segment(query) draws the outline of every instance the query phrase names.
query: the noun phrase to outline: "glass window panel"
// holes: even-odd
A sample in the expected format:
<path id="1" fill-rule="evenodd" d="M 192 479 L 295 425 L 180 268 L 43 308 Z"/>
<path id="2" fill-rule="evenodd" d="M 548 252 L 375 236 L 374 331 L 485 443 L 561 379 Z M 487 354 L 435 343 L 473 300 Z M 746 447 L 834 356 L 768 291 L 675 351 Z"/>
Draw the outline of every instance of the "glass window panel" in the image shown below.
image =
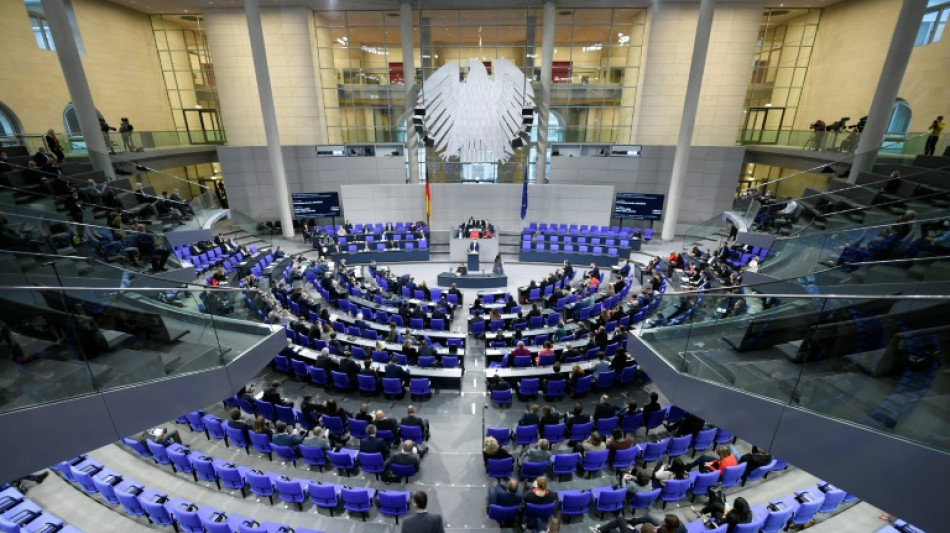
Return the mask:
<path id="1" fill-rule="evenodd" d="M 440 26 L 452 26 L 457 27 L 459 24 L 459 12 L 455 10 L 423 10 L 421 14 L 419 25 Z"/>
<path id="2" fill-rule="evenodd" d="M 351 27 L 356 26 L 382 26 L 383 24 L 384 13 L 375 11 L 348 11 L 346 14 L 346 19 L 347 25 Z"/>
<path id="3" fill-rule="evenodd" d="M 941 13 L 938 24 L 933 37 L 932 42 L 939 42 L 941 39 L 946 26 L 948 21 L 948 17 L 950 17 L 950 8 L 945 8 Z"/>
<path id="4" fill-rule="evenodd" d="M 575 11 L 574 16 L 574 25 L 610 25 L 613 14 L 612 10 L 608 9 L 580 9 Z"/>
<path id="5" fill-rule="evenodd" d="M 337 12 L 329 11 L 322 11 L 315 14 L 315 19 L 317 20 L 317 24 L 321 26 L 344 27 L 346 26 L 346 13 L 341 11 Z"/>
<path id="6" fill-rule="evenodd" d="M 432 27 L 430 30 L 430 39 L 433 44 L 437 46 L 439 45 L 456 46 L 460 42 L 459 37 L 459 28 L 455 26 L 453 27 Z M 477 40 L 473 41 L 477 43 Z"/>
<path id="7" fill-rule="evenodd" d="M 384 21 L 383 23 L 387 26 L 399 28 L 401 24 L 401 16 L 399 11 L 391 11 L 389 12 L 385 12 Z"/>

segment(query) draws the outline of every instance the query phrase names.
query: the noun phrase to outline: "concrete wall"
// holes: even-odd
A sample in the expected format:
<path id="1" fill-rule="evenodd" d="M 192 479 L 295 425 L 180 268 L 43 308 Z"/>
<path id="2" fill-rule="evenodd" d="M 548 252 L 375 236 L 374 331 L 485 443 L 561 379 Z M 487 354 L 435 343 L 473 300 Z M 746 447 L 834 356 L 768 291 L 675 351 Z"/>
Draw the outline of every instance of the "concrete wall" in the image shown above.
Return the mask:
<path id="1" fill-rule="evenodd" d="M 102 0 L 73 0 L 72 4 L 86 53 L 82 60 L 95 105 L 110 124 L 117 127 L 120 117 L 128 116 L 137 130 L 173 130 L 174 126 L 148 15 Z M 71 99 L 55 52 L 39 48 L 33 35 L 26 9 L 22 1 L 7 0 L 0 3 L 0 33 L 3 37 L 3 52 L 0 56 L 0 100 L 15 113 L 27 133 L 44 133 L 51 128 L 59 132 L 64 132 L 63 111 Z"/>
<path id="2" fill-rule="evenodd" d="M 643 146 L 641 158 L 605 157 L 551 157 L 550 180 L 552 184 L 611 185 L 618 192 L 635 192 L 649 194 L 667 194 L 675 150 L 675 146 L 651 146 Z M 684 188 L 678 227 L 678 233 L 687 227 L 716 216 L 731 205 L 745 152 L 744 147 L 712 147 L 694 146 L 691 151 Z M 605 216 L 609 216 L 613 212 L 609 208 Z"/>
<path id="3" fill-rule="evenodd" d="M 289 193 L 339 191 L 341 185 L 354 183 L 374 185 L 387 184 L 406 184 L 405 160 L 401 157 L 317 157 L 315 146 L 283 146 L 283 153 Z M 228 146 L 218 148 L 218 156 L 227 188 L 230 207 L 261 221 L 278 219 L 277 203 L 266 148 L 262 146 Z"/>
<path id="4" fill-rule="evenodd" d="M 308 8 L 263 9 L 261 15 L 270 76 L 281 142 L 285 144 L 326 143 L 325 111 L 317 77 L 319 66 L 315 51 L 316 43 L 313 14 Z M 213 60 L 224 122 L 230 144 L 259 146 L 266 145 L 259 99 L 246 19 L 243 9 L 210 9 L 205 12 L 208 43 Z"/>
<path id="5" fill-rule="evenodd" d="M 698 4 L 684 3 L 655 2 L 650 8 L 649 25 L 645 56 L 645 75 L 640 83 L 641 97 L 636 112 L 633 141 L 640 144 L 675 145 L 678 137 L 698 18 Z M 693 140 L 694 144 L 706 146 L 733 146 L 742 118 L 742 108 L 751 73 L 752 58 L 763 9 L 762 2 L 747 3 L 719 3 L 716 7 Z"/>
<path id="6" fill-rule="evenodd" d="M 613 186 L 547 185 L 529 187 L 529 206 L 524 223 L 520 216 L 523 186 L 519 184 L 478 185 L 474 184 L 431 184 L 432 206 L 431 228 L 445 230 L 455 227 L 470 217 L 489 219 L 499 230 L 509 232 L 518 231 L 529 222 L 555 222 L 571 224 L 587 224 L 608 225 L 613 199 Z M 346 218 L 354 222 L 371 222 L 425 220 L 424 187 L 408 185 L 343 185 L 341 199 Z"/>

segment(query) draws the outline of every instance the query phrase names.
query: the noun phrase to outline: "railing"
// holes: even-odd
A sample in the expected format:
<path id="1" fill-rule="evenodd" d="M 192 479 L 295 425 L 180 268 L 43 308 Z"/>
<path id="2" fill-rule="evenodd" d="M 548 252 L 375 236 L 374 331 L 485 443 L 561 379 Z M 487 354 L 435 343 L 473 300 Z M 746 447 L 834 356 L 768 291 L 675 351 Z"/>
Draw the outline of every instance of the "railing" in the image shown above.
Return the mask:
<path id="1" fill-rule="evenodd" d="M 135 130 L 127 133 L 111 132 L 104 136 L 107 147 L 114 153 L 155 150 L 200 145 L 226 144 L 226 139 L 224 130 L 173 131 L 143 131 Z M 49 149 L 44 134 L 24 133 L 0 139 L 1 145 L 21 145 L 26 147 L 34 154 L 40 147 Z M 60 132 L 55 133 L 66 156 L 87 154 L 86 143 L 82 135 L 77 135 Z"/>
<path id="2" fill-rule="evenodd" d="M 865 426 L 943 450 L 950 450 L 950 421 L 944 415 L 950 398 L 942 384 L 946 349 L 950 346 L 950 328 L 944 318 L 950 306 L 946 291 L 950 278 L 945 257 L 916 262 L 910 269 L 898 263 L 857 263 L 790 280 L 745 287 L 734 293 L 718 291 L 665 295 L 664 321 L 680 325 L 658 327 L 652 319 L 635 326 L 635 333 L 680 373 Z M 864 279 L 861 289 L 845 280 Z"/>
<path id="3" fill-rule="evenodd" d="M 245 232 L 248 236 L 252 236 L 263 242 L 265 246 L 272 244 L 274 234 L 280 234 L 280 231 L 272 226 L 269 227 L 262 223 L 255 220 L 241 212 L 231 209 L 229 212 L 229 218 L 233 227 L 237 228 Z"/>
<path id="4" fill-rule="evenodd" d="M 4 294 L 0 301 L 0 342 L 6 354 L 0 368 L 0 378 L 4 384 L 4 394 L 0 396 L 0 413 L 135 384 L 223 366 L 273 332 L 269 326 L 250 322 L 258 319 L 241 304 L 243 290 L 185 285 L 122 270 L 85 257 L 7 251 L 0 267 Z M 226 309 L 230 312 L 215 315 L 204 311 Z"/>
<path id="5" fill-rule="evenodd" d="M 736 143 L 744 145 L 772 145 L 782 147 L 792 147 L 808 151 L 825 152 L 837 152 L 845 154 L 853 154 L 858 146 L 861 135 L 858 131 L 833 131 L 817 132 L 810 130 L 752 130 L 744 129 L 739 132 Z M 890 134 L 885 136 L 881 152 L 891 154 L 919 154 L 923 152 L 928 132 L 911 132 L 899 135 Z"/>

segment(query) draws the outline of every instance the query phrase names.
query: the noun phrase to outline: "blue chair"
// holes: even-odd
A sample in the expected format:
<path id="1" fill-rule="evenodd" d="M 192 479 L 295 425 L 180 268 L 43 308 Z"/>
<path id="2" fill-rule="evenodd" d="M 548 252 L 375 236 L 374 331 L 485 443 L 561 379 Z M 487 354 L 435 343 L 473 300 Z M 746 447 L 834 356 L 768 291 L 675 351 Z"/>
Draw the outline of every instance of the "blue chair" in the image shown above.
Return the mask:
<path id="1" fill-rule="evenodd" d="M 599 390 L 603 391 L 608 389 L 612 387 L 614 383 L 615 379 L 615 373 L 612 369 L 608 371 L 604 371 L 599 373 L 596 380 L 595 387 Z"/>
<path id="2" fill-rule="evenodd" d="M 410 378 L 410 396 L 412 399 L 427 398 L 431 397 L 432 393 L 431 394 L 430 382 L 428 378 Z"/>
<path id="3" fill-rule="evenodd" d="M 640 452 L 639 448 L 633 445 L 629 448 L 616 451 L 611 466 L 616 470 L 629 468 L 634 465 Z"/>
<path id="4" fill-rule="evenodd" d="M 575 424 L 571 425 L 568 440 L 571 442 L 581 442 L 589 437 L 593 429 L 593 421 L 582 424 Z"/>
<path id="5" fill-rule="evenodd" d="M 256 403 L 257 409 L 257 413 L 264 417 L 266 419 L 273 421 L 277 420 L 276 409 L 275 411 L 274 406 L 272 403 L 261 400 L 257 400 Z"/>
<path id="6" fill-rule="evenodd" d="M 580 459 L 580 453 L 571 453 L 569 454 L 556 454 L 552 456 L 552 472 L 560 478 L 566 475 L 569 476 L 575 472 Z"/>
<path id="7" fill-rule="evenodd" d="M 560 514 L 566 523 L 572 517 L 577 516 L 581 516 L 587 513 L 592 496 L 591 492 L 575 490 L 562 490 L 557 493 L 558 499 L 560 503 Z"/>
<path id="8" fill-rule="evenodd" d="M 538 440 L 538 430 L 537 425 L 526 425 L 522 426 L 517 426 L 514 431 L 514 439 L 516 445 L 525 446 L 532 444 Z"/>
<path id="9" fill-rule="evenodd" d="M 511 437 L 511 430 L 506 427 L 487 427 L 486 432 L 487 436 L 495 438 L 500 446 L 506 446 L 510 443 Z"/>
<path id="10" fill-rule="evenodd" d="M 646 442 L 641 458 L 643 462 L 648 463 L 659 460 L 664 456 L 669 445 L 670 439 L 669 438 L 654 442 Z"/>
<path id="11" fill-rule="evenodd" d="M 189 460 L 189 453 L 187 448 L 181 447 L 171 447 L 167 452 L 175 471 L 187 474 L 192 474 L 194 481 L 197 481 L 197 475 L 194 467 Z"/>
<path id="12" fill-rule="evenodd" d="M 613 489 L 609 487 L 595 487 L 591 489 L 595 509 L 600 512 L 600 516 L 602 519 L 605 512 L 614 513 L 622 513 L 624 501 L 627 493 L 625 488 Z"/>
<path id="13" fill-rule="evenodd" d="M 766 478 L 768 473 L 772 471 L 777 463 L 777 461 L 773 459 L 770 463 L 754 469 L 749 473 L 744 475 L 741 484 L 744 487 L 748 481 L 754 481 Z"/>
<path id="14" fill-rule="evenodd" d="M 105 501 L 113 505 L 118 505 L 119 501 L 115 493 L 115 487 L 123 480 L 117 473 L 107 469 L 104 469 L 91 478 L 96 487 L 98 492 Z M 5 511 L 9 506 L 0 498 L 0 511 Z"/>
<path id="15" fill-rule="evenodd" d="M 224 441 L 227 448 L 229 446 L 227 434 L 224 428 L 224 422 L 220 419 L 210 414 L 206 414 L 203 418 L 203 422 L 209 436 L 214 439 Z"/>
<path id="16" fill-rule="evenodd" d="M 220 488 L 217 474 L 214 469 L 213 464 L 213 458 L 204 454 L 192 452 L 188 455 L 188 459 L 194 469 L 195 474 L 198 480 L 214 483 Z"/>
<path id="17" fill-rule="evenodd" d="M 308 369 L 310 376 L 311 383 L 319 387 L 324 388 L 328 385 L 328 380 L 325 369 L 312 366 L 308 366 Z"/>
<path id="18" fill-rule="evenodd" d="M 145 511 L 137 497 L 141 492 L 143 488 L 128 486 L 123 490 L 117 490 L 116 495 L 125 513 L 134 517 L 145 516 Z"/>
<path id="19" fill-rule="evenodd" d="M 162 465 L 171 465 L 171 461 L 167 453 L 167 449 L 163 446 L 154 442 L 150 439 L 146 439 L 146 444 L 155 462 Z"/>
<path id="20" fill-rule="evenodd" d="M 228 437 L 228 441 L 236 446 L 245 448 L 247 454 L 249 454 L 250 443 L 242 430 L 230 427 L 229 425 L 225 425 L 225 431 Z"/>
<path id="21" fill-rule="evenodd" d="M 562 399 L 566 393 L 567 380 L 550 380 L 546 383 L 544 395 L 546 400 L 550 401 Z"/>
<path id="22" fill-rule="evenodd" d="M 347 451 L 336 452 L 329 450 L 325 450 L 326 455 L 329 460 L 332 467 L 349 477 L 351 472 L 355 469 L 354 455 L 346 452 Z"/>
<path id="23" fill-rule="evenodd" d="M 718 429 L 715 440 L 716 444 L 723 444 L 734 443 L 736 439 L 732 434 L 722 428 L 716 428 Z"/>
<path id="24" fill-rule="evenodd" d="M 343 503 L 344 510 L 348 511 L 351 513 L 361 513 L 364 523 L 369 512 L 372 508 L 372 499 L 375 493 L 375 489 L 361 488 L 349 488 L 343 487 L 340 492 L 340 496 Z"/>
<path id="25" fill-rule="evenodd" d="M 243 474 L 235 465 L 218 460 L 213 460 L 212 464 L 218 479 L 218 485 L 219 489 L 223 486 L 231 490 L 240 490 L 242 497 L 246 497 L 246 482 Z"/>
<path id="26" fill-rule="evenodd" d="M 657 488 L 651 491 L 645 492 L 639 492 L 634 494 L 629 501 L 628 505 L 632 510 L 635 516 L 637 510 L 642 509 L 646 509 L 652 506 L 655 501 L 659 498 L 662 489 Z"/>
<path id="27" fill-rule="evenodd" d="M 787 524 L 791 525 L 803 526 L 811 521 L 818 512 L 824 502 L 824 497 L 811 495 L 815 499 L 799 504 L 795 509 L 794 513 Z"/>
<path id="28" fill-rule="evenodd" d="M 585 453 L 582 468 L 587 473 L 589 478 L 591 472 L 603 470 L 607 464 L 609 454 L 609 450 L 601 450 L 599 451 L 589 451 Z"/>
<path id="29" fill-rule="evenodd" d="M 490 394 L 491 402 L 500 406 L 511 406 L 513 402 L 513 397 L 512 393 L 510 389 L 496 390 L 492 389 Z"/>
<path id="30" fill-rule="evenodd" d="M 321 473 L 326 463 L 326 456 L 323 449 L 317 446 L 301 445 L 298 449 L 301 455 L 302 460 L 309 466 L 317 466 Z"/>
<path id="31" fill-rule="evenodd" d="M 179 499 L 173 498 L 167 505 L 168 508 L 175 520 L 179 529 L 187 533 L 204 533 L 204 526 L 202 525 L 197 513 L 198 508 L 194 503 Z"/>
<path id="32" fill-rule="evenodd" d="M 519 474 L 521 479 L 535 479 L 538 477 L 546 475 L 549 467 L 549 462 L 522 462 Z"/>
<path id="33" fill-rule="evenodd" d="M 778 511 L 769 510 L 760 529 L 761 533 L 777 533 L 780 531 L 784 530 L 795 510 L 792 506 Z"/>
<path id="34" fill-rule="evenodd" d="M 297 416 L 295 411 L 292 407 L 280 405 L 276 405 L 274 406 L 278 420 L 292 427 L 297 423 Z"/>
<path id="35" fill-rule="evenodd" d="M 175 520 L 164 505 L 164 500 L 167 500 L 167 496 L 155 493 L 151 493 L 146 498 L 144 494 L 139 496 L 139 500 L 145 512 L 146 516 L 151 523 L 166 527 L 172 526 L 177 530 Z"/>
<path id="36" fill-rule="evenodd" d="M 588 375 L 577 379 L 572 394 L 573 398 L 577 398 L 587 394 L 591 389 L 593 381 L 593 375 Z"/>
<path id="37" fill-rule="evenodd" d="M 356 456 L 362 471 L 374 474 L 374 475 L 378 481 L 380 475 L 384 472 L 385 468 L 382 453 L 365 453 L 361 452 Z"/>
<path id="38" fill-rule="evenodd" d="M 342 489 L 339 485 L 329 484 L 313 481 L 309 481 L 307 491 L 313 504 L 320 508 L 329 509 L 331 517 L 334 516 L 334 512 L 339 506 L 339 496 Z"/>
<path id="39" fill-rule="evenodd" d="M 564 441 L 566 429 L 565 424 L 561 423 L 562 424 L 548 424 L 544 426 L 543 433 L 544 438 L 548 440 L 552 445 L 559 442 Z"/>
<path id="40" fill-rule="evenodd" d="M 621 427 L 625 434 L 635 434 L 639 428 L 643 426 L 643 416 L 642 412 L 637 412 L 637 413 L 624 416 L 621 420 Z"/>
<path id="41" fill-rule="evenodd" d="M 392 464 L 390 466 L 390 472 L 394 477 L 403 479 L 407 484 L 410 478 L 414 477 L 417 473 L 417 469 L 414 465 Z"/>
<path id="42" fill-rule="evenodd" d="M 379 510 L 381 514 L 394 517 L 398 525 L 399 517 L 408 514 L 409 508 L 410 493 L 399 491 L 382 491 L 377 494 L 378 500 Z"/>
<path id="43" fill-rule="evenodd" d="M 510 478 L 513 472 L 513 458 L 511 457 L 500 459 L 487 459 L 487 476 L 498 479 Z"/>
<path id="44" fill-rule="evenodd" d="M 186 414 L 185 417 L 189 426 L 192 431 L 206 433 L 207 438 L 207 431 L 202 418 L 202 414 L 198 411 L 193 411 Z"/>
<path id="45" fill-rule="evenodd" d="M 506 527 L 517 520 L 520 509 L 518 505 L 506 507 L 493 504 L 489 506 L 488 515 L 489 519 L 495 520 L 499 525 L 501 527 Z"/>
<path id="46" fill-rule="evenodd" d="M 271 445 L 270 439 L 267 434 L 258 433 L 250 430 L 249 435 L 252 447 L 259 453 L 267 456 L 269 460 L 273 460 L 273 451 Z"/>
<path id="47" fill-rule="evenodd" d="M 611 435 L 612 431 L 616 428 L 619 423 L 619 419 L 616 417 L 611 417 L 607 418 L 602 418 L 595 421 L 595 430 L 602 435 L 606 436 Z"/>
<path id="48" fill-rule="evenodd" d="M 695 502 L 696 496 L 704 496 L 708 491 L 708 489 L 719 481 L 719 471 L 711 471 L 713 472 L 701 473 L 696 474 L 691 489 L 691 502 Z"/>
<path id="49" fill-rule="evenodd" d="M 650 430 L 655 428 L 662 424 L 667 412 L 666 409 L 661 409 L 659 410 L 650 412 L 649 415 L 645 421 L 646 433 L 648 434 Z"/>
<path id="50" fill-rule="evenodd" d="M 128 438 L 123 438 L 122 441 L 125 445 L 133 450 L 141 456 L 145 458 L 151 458 L 152 455 L 147 446 L 136 440 Z"/>
<path id="51" fill-rule="evenodd" d="M 264 496 L 268 497 L 271 504 L 273 505 L 273 495 L 275 494 L 274 483 L 269 475 L 257 470 L 248 470 L 245 476 L 250 492 L 262 497 Z"/>
<path id="52" fill-rule="evenodd" d="M 551 502 L 553 503 L 540 505 L 538 504 L 526 503 L 523 510 L 524 519 L 529 523 L 540 521 L 543 523 L 547 522 L 553 514 L 555 510 L 556 502 Z"/>
<path id="53" fill-rule="evenodd" d="M 273 360 L 275 369 L 279 372 L 286 373 L 291 371 L 292 369 L 289 358 L 281 355 L 276 355 Z M 293 332 L 288 331 L 288 335 Z"/>
<path id="54" fill-rule="evenodd" d="M 361 440 L 367 438 L 366 429 L 370 422 L 365 420 L 349 419 L 349 431 L 351 436 L 356 439 Z"/>
<path id="55" fill-rule="evenodd" d="M 331 376 L 334 388 L 338 391 L 346 393 L 352 391 L 353 387 L 349 379 L 349 376 L 345 373 L 335 371 L 331 371 Z"/>
<path id="56" fill-rule="evenodd" d="M 284 501 L 288 503 L 296 503 L 300 511 L 302 511 L 302 503 L 307 497 L 306 489 L 307 481 L 296 479 L 291 479 L 286 476 L 280 476 L 274 479 L 274 487 L 277 492 L 279 497 Z"/>
<path id="57" fill-rule="evenodd" d="M 692 444 L 693 454 L 693 458 L 698 451 L 704 451 L 708 449 L 713 445 L 718 429 L 716 428 L 712 428 L 708 429 L 702 430 L 696 434 Z"/>
<path id="58" fill-rule="evenodd" d="M 662 489 L 660 497 L 663 502 L 663 508 L 665 509 L 667 503 L 679 501 L 685 498 L 687 492 L 690 488 L 692 484 L 692 478 L 685 479 L 668 479 Z"/>
<path id="59" fill-rule="evenodd" d="M 824 500 L 818 512 L 824 514 L 830 513 L 836 511 L 837 509 L 843 501 L 847 493 L 839 489 L 832 489 L 824 492 Z"/>
<path id="60" fill-rule="evenodd" d="M 298 457 L 297 452 L 292 447 L 280 445 L 272 443 L 271 447 L 273 451 L 278 457 L 278 459 L 285 463 L 291 462 L 296 469 L 296 461 Z"/>
<path id="61" fill-rule="evenodd" d="M 680 456 L 686 453 L 689 448 L 692 441 L 692 435 L 687 435 L 680 437 L 675 437 L 670 439 L 668 447 L 666 451 L 667 456 L 671 458 Z"/>
<path id="62" fill-rule="evenodd" d="M 425 439 L 423 428 L 419 426 L 412 426 L 400 425 L 399 432 L 401 440 L 411 440 L 416 443 L 423 442 Z"/>
<path id="63" fill-rule="evenodd" d="M 365 395 L 372 396 L 376 395 L 378 391 L 375 377 L 368 375 L 359 374 L 357 377 L 358 388 L 360 393 Z"/>
<path id="64" fill-rule="evenodd" d="M 723 488 L 727 488 L 738 485 L 746 468 L 746 463 L 739 463 L 738 465 L 727 467 L 721 472 L 720 482 Z"/>

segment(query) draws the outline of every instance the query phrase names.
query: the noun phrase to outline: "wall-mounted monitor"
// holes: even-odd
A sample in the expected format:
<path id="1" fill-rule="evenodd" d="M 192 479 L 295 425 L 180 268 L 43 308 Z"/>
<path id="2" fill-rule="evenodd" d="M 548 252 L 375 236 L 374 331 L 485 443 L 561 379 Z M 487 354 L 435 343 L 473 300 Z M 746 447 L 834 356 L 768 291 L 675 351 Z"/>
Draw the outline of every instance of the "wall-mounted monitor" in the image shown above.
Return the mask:
<path id="1" fill-rule="evenodd" d="M 614 214 L 614 218 L 620 219 L 639 220 L 660 220 L 663 212 L 664 195 L 632 193 L 617 193 L 615 203 Z"/>
<path id="2" fill-rule="evenodd" d="M 309 218 L 334 217 L 340 216 L 340 204 L 338 192 L 326 192 L 324 193 L 296 193 L 292 194 L 292 204 L 294 217 L 298 219 Z"/>

